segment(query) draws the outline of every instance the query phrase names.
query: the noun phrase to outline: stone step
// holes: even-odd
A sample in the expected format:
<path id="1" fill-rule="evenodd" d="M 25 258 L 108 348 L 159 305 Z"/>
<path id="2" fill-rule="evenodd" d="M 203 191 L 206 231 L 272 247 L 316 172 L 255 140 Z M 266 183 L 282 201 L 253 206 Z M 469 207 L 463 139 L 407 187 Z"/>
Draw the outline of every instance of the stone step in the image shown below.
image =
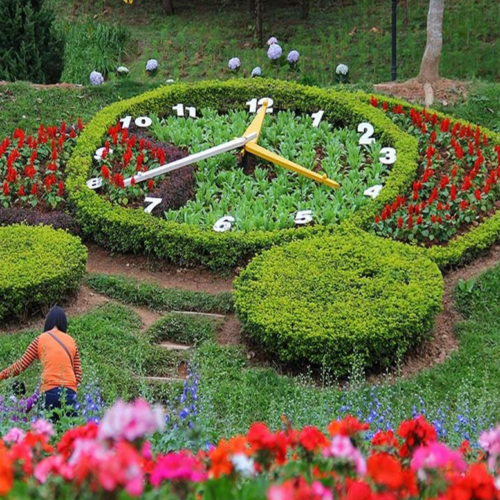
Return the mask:
<path id="1" fill-rule="evenodd" d="M 167 377 L 147 376 L 142 376 L 138 377 L 135 377 L 141 380 L 146 382 L 157 383 L 184 383 L 185 379 L 180 377 Z"/>
<path id="2" fill-rule="evenodd" d="M 184 351 L 193 348 L 193 347 L 194 346 L 175 343 L 173 342 L 165 341 L 158 344 L 157 345 L 158 347 L 171 351 Z"/>
<path id="3" fill-rule="evenodd" d="M 224 319 L 226 316 L 222 314 L 209 313 L 192 311 L 171 311 L 171 313 L 178 314 L 190 315 L 199 316 L 204 316 L 222 319 Z"/>

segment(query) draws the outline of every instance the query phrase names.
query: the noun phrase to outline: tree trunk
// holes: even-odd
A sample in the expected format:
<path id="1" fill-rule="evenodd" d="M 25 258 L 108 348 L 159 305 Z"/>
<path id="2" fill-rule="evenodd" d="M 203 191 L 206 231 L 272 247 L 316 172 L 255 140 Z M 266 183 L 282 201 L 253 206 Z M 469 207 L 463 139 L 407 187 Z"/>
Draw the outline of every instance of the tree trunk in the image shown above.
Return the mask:
<path id="1" fill-rule="evenodd" d="M 433 83 L 439 79 L 439 64 L 442 47 L 442 29 L 445 0 L 430 0 L 427 22 L 427 41 L 425 51 L 422 59 L 418 78 L 420 82 L 424 83 L 428 82 Z"/>
<path id="2" fill-rule="evenodd" d="M 261 48 L 263 45 L 263 22 L 262 18 L 263 12 L 263 0 L 255 0 L 255 35 Z"/>
<path id="3" fill-rule="evenodd" d="M 409 23 L 409 0 L 404 0 L 403 3 L 403 23 L 404 27 L 408 27 Z"/>
<path id="4" fill-rule="evenodd" d="M 253 18 L 255 14 L 255 0 L 247 0 L 247 8 L 249 16 Z"/>
<path id="5" fill-rule="evenodd" d="M 174 9 L 173 0 L 162 0 L 162 4 L 164 12 L 167 16 L 171 16 L 174 15 Z"/>
<path id="6" fill-rule="evenodd" d="M 301 13 L 301 18 L 305 20 L 306 19 L 308 19 L 309 15 L 309 0 L 302 0 Z"/>

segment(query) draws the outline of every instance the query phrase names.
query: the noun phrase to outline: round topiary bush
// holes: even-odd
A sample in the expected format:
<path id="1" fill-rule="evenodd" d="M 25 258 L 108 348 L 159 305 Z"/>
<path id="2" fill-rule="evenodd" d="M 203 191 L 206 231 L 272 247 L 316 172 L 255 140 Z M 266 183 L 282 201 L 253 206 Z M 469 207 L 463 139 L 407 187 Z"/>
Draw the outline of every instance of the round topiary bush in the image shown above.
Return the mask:
<path id="1" fill-rule="evenodd" d="M 87 258 L 87 250 L 80 240 L 62 230 L 55 230 L 46 226 L 36 226 L 14 225 L 7 227 L 0 227 L 0 320 L 19 317 L 27 313 L 46 308 L 64 299 L 66 295 L 76 290 L 84 276 Z"/>
<path id="2" fill-rule="evenodd" d="M 256 257 L 234 282 L 235 308 L 247 334 L 268 352 L 278 356 L 281 361 L 329 366 L 339 377 L 348 374 L 355 359 L 362 358 L 365 368 L 373 370 L 390 366 L 396 359 L 421 342 L 430 332 L 436 314 L 440 311 L 443 292 L 443 280 L 437 265 L 429 260 L 421 249 L 375 237 L 353 228 L 328 236 L 323 236 L 275 247 Z"/>

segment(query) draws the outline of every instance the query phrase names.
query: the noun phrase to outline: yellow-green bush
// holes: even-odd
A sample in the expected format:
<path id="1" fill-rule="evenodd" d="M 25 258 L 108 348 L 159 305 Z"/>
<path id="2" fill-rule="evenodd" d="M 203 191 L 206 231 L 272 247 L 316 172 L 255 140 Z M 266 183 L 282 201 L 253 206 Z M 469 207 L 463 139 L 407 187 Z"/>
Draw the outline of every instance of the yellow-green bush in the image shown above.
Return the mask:
<path id="1" fill-rule="evenodd" d="M 443 292 L 443 280 L 437 265 L 427 258 L 423 250 L 373 236 L 352 227 L 349 231 L 340 230 L 334 235 L 317 237 L 273 248 L 256 257 L 235 281 L 235 307 L 246 333 L 268 352 L 277 355 L 282 362 L 321 365 L 326 365 L 342 376 L 348 373 L 356 357 L 361 357 L 367 369 L 387 367 L 428 336 L 436 314 L 440 311 Z"/>
<path id="2" fill-rule="evenodd" d="M 417 140 L 402 131 L 379 110 L 373 108 L 356 95 L 264 79 L 223 81 L 213 81 L 194 84 L 177 84 L 164 87 L 131 99 L 113 104 L 99 112 L 84 131 L 78 142 L 68 166 L 69 177 L 67 183 L 70 198 L 76 207 L 78 220 L 85 235 L 102 245 L 121 252 L 146 252 L 156 257 L 180 264 L 201 264 L 217 269 L 232 267 L 261 250 L 296 239 L 306 238 L 316 234 L 335 231 L 338 226 L 319 226 L 278 231 L 262 231 L 217 233 L 152 217 L 140 208 L 134 210 L 112 205 L 87 188 L 85 183 L 91 173 L 93 153 L 101 146 L 108 127 L 126 115 L 139 116 L 171 112 L 172 107 L 181 102 L 200 108 L 215 107 L 223 112 L 229 109 L 246 109 L 246 102 L 253 97 L 272 96 L 275 109 L 290 109 L 302 113 L 313 113 L 321 109 L 325 111 L 324 118 L 332 123 L 355 128 L 362 121 L 370 121 L 384 145 L 396 147 L 398 158 L 380 196 L 366 206 L 372 216 L 411 183 L 417 171 Z"/>
<path id="3" fill-rule="evenodd" d="M 77 289 L 84 275 L 87 258 L 87 250 L 80 240 L 62 230 L 55 230 L 47 226 L 36 226 L 15 225 L 0 228 L 0 321 L 5 319 L 19 317 L 25 314 L 49 307 L 65 298 L 70 293 Z"/>

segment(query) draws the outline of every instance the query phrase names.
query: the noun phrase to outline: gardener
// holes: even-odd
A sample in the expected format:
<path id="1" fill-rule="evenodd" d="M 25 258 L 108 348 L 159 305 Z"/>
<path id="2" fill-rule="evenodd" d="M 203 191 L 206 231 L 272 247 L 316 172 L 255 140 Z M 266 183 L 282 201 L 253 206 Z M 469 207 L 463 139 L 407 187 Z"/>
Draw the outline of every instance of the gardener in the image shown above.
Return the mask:
<path id="1" fill-rule="evenodd" d="M 31 343 L 22 357 L 12 365 L 0 373 L 0 380 L 16 376 L 29 367 L 35 359 L 40 360 L 42 367 L 41 383 L 42 399 L 46 409 L 52 410 L 61 408 L 64 401 L 66 408 L 72 409 L 68 414 L 75 414 L 77 387 L 80 383 L 82 377 L 79 351 L 73 338 L 67 334 L 67 319 L 64 310 L 58 306 L 54 306 L 48 313 L 44 328 L 44 332 Z M 51 419 L 56 422 L 59 416 L 57 413 L 53 413 Z"/>

